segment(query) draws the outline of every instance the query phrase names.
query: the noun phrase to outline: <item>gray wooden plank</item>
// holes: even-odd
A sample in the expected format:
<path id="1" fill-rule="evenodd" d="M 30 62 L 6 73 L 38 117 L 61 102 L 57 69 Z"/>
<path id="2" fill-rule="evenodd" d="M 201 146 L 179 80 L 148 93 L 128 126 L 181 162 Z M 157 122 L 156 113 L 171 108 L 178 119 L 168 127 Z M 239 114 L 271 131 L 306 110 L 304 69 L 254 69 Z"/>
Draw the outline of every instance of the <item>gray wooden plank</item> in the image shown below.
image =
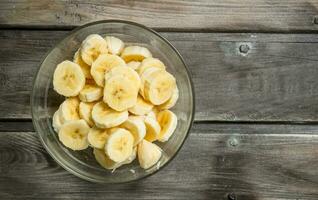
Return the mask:
<path id="1" fill-rule="evenodd" d="M 288 0 L 278 1 L 256 0 L 243 0 L 239 1 L 227 0 L 217 0 L 211 1 L 207 0 L 193 1 L 188 0 L 184 1 L 179 0 L 167 1 L 143 1 L 139 0 L 129 1 L 124 0 L 120 1 L 100 1 L 96 0 L 90 1 L 79 0 L 73 1 L 44 0 L 40 1 L 34 0 L 16 0 L 12 1 L 0 1 L 0 26 L 23 27 L 27 26 L 48 27 L 65 27 L 81 25 L 88 22 L 107 19 L 119 19 L 136 21 L 151 27 L 167 29 L 200 30 L 225 31 L 309 31 L 318 30 L 318 26 L 313 23 L 317 12 L 318 0 Z"/>
<path id="2" fill-rule="evenodd" d="M 317 66 L 318 44 L 318 36 L 314 34 L 251 34 L 231 33 L 227 34 L 221 33 L 161 33 L 171 41 L 182 54 L 192 74 L 196 95 L 196 111 L 195 120 L 203 121 L 207 120 L 218 121 L 271 121 L 316 122 L 318 109 L 316 105 L 318 92 L 318 70 Z M 30 119 L 29 95 L 31 90 L 33 77 L 41 61 L 46 53 L 54 44 L 68 33 L 67 31 L 38 31 L 0 30 L 0 63 L 1 68 L 0 73 L 0 119 Z M 250 49 L 246 54 L 239 51 L 241 45 L 248 45 Z"/>
<path id="3" fill-rule="evenodd" d="M 275 200 L 280 199 L 318 199 L 318 177 L 317 168 L 318 138 L 316 126 L 293 125 L 295 126 L 281 125 L 217 124 L 195 124 L 188 139 L 177 157 L 166 167 L 156 174 L 144 180 L 127 184 L 117 185 L 102 185 L 86 182 L 70 174 L 56 164 L 41 146 L 35 133 L 31 132 L 0 132 L 0 199 L 105 199 L 105 196 L 109 199 L 227 199 L 227 194 L 233 192 L 240 199 L 248 200 L 261 199 Z"/>

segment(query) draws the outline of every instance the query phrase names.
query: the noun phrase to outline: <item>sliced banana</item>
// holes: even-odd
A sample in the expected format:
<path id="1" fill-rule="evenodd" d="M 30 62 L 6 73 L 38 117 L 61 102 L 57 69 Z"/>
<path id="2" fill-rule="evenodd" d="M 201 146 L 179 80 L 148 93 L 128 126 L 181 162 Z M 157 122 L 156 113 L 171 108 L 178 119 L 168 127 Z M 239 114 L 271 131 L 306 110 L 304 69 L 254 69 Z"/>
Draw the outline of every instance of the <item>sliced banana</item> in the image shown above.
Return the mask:
<path id="1" fill-rule="evenodd" d="M 69 121 L 69 122 L 64 123 L 58 133 L 59 139 L 63 144 L 65 146 L 73 150 L 82 150 L 87 148 L 88 146 L 87 134 L 88 134 L 90 128 L 84 120 L 80 119 L 80 120 Z"/>
<path id="2" fill-rule="evenodd" d="M 161 127 L 161 129 L 158 139 L 160 142 L 164 142 L 168 141 L 171 136 L 174 132 L 177 126 L 177 124 L 178 120 L 176 115 L 172 112 L 168 110 L 164 110 L 160 112 L 159 112 L 157 116 L 157 120 Z"/>
<path id="3" fill-rule="evenodd" d="M 52 120 L 52 124 L 54 131 L 58 133 L 60 128 L 62 125 L 62 123 L 60 119 L 59 108 L 54 114 Z"/>
<path id="4" fill-rule="evenodd" d="M 121 128 L 114 128 L 109 130 L 109 136 L 107 139 L 105 146 L 105 151 L 109 158 L 115 162 L 122 162 L 126 160 L 132 154 L 133 150 L 134 139 L 132 135 L 128 130 Z"/>
<path id="5" fill-rule="evenodd" d="M 132 153 L 125 161 L 121 162 L 121 165 L 125 164 L 129 164 L 135 160 L 137 156 L 137 147 L 138 146 L 134 147 Z"/>
<path id="6" fill-rule="evenodd" d="M 167 68 L 165 66 L 159 59 L 150 57 L 149 58 L 145 58 L 141 63 L 140 67 L 138 69 L 138 73 L 141 74 L 147 69 L 153 67 L 164 70 Z"/>
<path id="7" fill-rule="evenodd" d="M 91 69 L 91 74 L 95 81 L 98 86 L 104 87 L 105 83 L 105 73 L 106 73 L 110 70 L 115 67 L 124 66 L 126 66 L 126 64 L 124 60 L 120 57 L 116 55 L 106 54 L 101 54 L 93 63 Z"/>
<path id="8" fill-rule="evenodd" d="M 145 69 L 143 73 L 141 75 L 140 73 L 141 84 L 139 92 L 143 98 L 145 98 L 144 89 L 145 80 L 154 73 L 156 73 L 161 70 L 158 68 L 153 67 L 151 68 Z"/>
<path id="9" fill-rule="evenodd" d="M 134 146 L 138 144 L 145 136 L 146 134 L 146 129 L 145 124 L 142 118 L 141 117 L 133 116 L 129 116 L 127 120 L 121 125 L 121 127 L 127 129 L 134 137 Z"/>
<path id="10" fill-rule="evenodd" d="M 164 103 L 158 106 L 159 111 L 160 110 L 164 110 L 172 108 L 174 106 L 175 106 L 176 103 L 179 97 L 179 91 L 177 85 L 173 91 L 172 95 L 170 99 Z"/>
<path id="11" fill-rule="evenodd" d="M 153 105 L 149 102 L 145 101 L 140 95 L 139 97 L 138 95 L 136 104 L 132 107 L 128 109 L 129 112 L 135 115 L 145 115 L 151 111 L 153 107 Z"/>
<path id="12" fill-rule="evenodd" d="M 176 81 L 174 77 L 169 73 L 165 71 L 161 70 L 153 73 L 145 79 L 144 86 L 144 94 L 145 98 L 155 105 L 159 105 L 164 103 L 170 99 L 174 90 L 176 86 Z"/>
<path id="13" fill-rule="evenodd" d="M 146 80 L 146 78 L 147 78 L 154 73 L 158 71 L 162 71 L 161 69 L 154 67 L 150 67 L 146 69 L 142 72 L 144 73 L 139 74 L 142 81 L 142 82 Z"/>
<path id="14" fill-rule="evenodd" d="M 88 141 L 91 146 L 95 148 L 102 149 L 105 147 L 105 144 L 108 137 L 108 133 L 107 129 L 101 129 L 97 127 L 92 127 L 94 128 L 91 128 L 88 134 Z"/>
<path id="15" fill-rule="evenodd" d="M 116 169 L 125 164 L 128 164 L 135 160 L 135 159 L 137 155 L 137 150 L 136 146 L 133 150 L 132 154 L 128 157 L 125 161 L 117 163 L 112 160 L 106 155 L 105 151 L 100 149 L 94 148 L 94 150 L 93 152 L 96 159 L 99 164 L 103 167 L 107 169 Z"/>
<path id="16" fill-rule="evenodd" d="M 113 169 L 117 168 L 118 163 L 117 163 L 112 160 L 106 155 L 104 150 L 100 149 L 94 148 L 93 153 L 97 162 L 103 167 L 107 169 Z"/>
<path id="17" fill-rule="evenodd" d="M 96 85 L 90 84 L 86 84 L 82 90 L 80 91 L 79 96 L 80 100 L 84 102 L 91 102 L 96 101 L 102 98 L 103 94 L 103 89 L 100 87 Z"/>
<path id="18" fill-rule="evenodd" d="M 117 76 L 122 76 L 124 78 L 129 80 L 133 86 L 135 86 L 136 89 L 139 90 L 141 82 L 140 78 L 137 72 L 130 68 L 125 66 L 126 67 L 117 67 L 113 68 L 105 74 L 105 79 L 106 81 L 112 77 Z"/>
<path id="19" fill-rule="evenodd" d="M 160 159 L 162 155 L 162 149 L 155 144 L 154 144 L 145 140 L 142 140 L 138 145 L 138 158 L 140 165 L 143 169 L 148 169 L 156 164 Z"/>
<path id="20" fill-rule="evenodd" d="M 122 76 L 114 76 L 110 78 L 109 78 L 106 82 L 104 90 L 104 95 L 103 100 L 113 109 L 117 111 L 123 111 L 135 105 L 137 101 L 138 91 L 134 85 L 131 84 L 133 83 Z"/>
<path id="21" fill-rule="evenodd" d="M 138 70 L 139 66 L 140 66 L 141 62 L 135 61 L 131 61 L 127 63 L 127 66 L 135 70 Z"/>
<path id="22" fill-rule="evenodd" d="M 87 37 L 82 43 L 81 48 L 81 52 L 80 50 L 82 60 L 87 64 L 90 65 L 97 59 L 100 54 L 105 54 L 108 52 L 107 47 L 107 43 L 105 39 L 99 35 L 97 34 L 92 34 L 88 36 Z"/>
<path id="23" fill-rule="evenodd" d="M 147 48 L 139 46 L 129 46 L 125 48 L 122 53 L 121 56 L 126 62 L 135 61 L 141 61 L 146 58 L 151 57 L 152 57 L 152 55 L 150 51 Z"/>
<path id="24" fill-rule="evenodd" d="M 90 65 L 86 64 L 82 59 L 80 55 L 80 48 L 79 50 L 75 52 L 73 60 L 74 63 L 78 64 L 81 68 L 83 72 L 86 79 L 92 79 L 92 77 L 90 73 Z"/>
<path id="25" fill-rule="evenodd" d="M 109 54 L 110 53 L 115 55 L 119 55 L 122 51 L 124 48 L 124 42 L 118 38 L 111 36 L 106 36 L 106 39 L 105 37 L 108 47 Z"/>
<path id="26" fill-rule="evenodd" d="M 81 91 L 85 84 L 85 77 L 83 72 L 80 66 L 77 64 L 67 60 L 57 65 L 57 67 L 54 72 L 53 79 L 53 86 L 55 91 L 60 94 L 64 96 L 69 97 L 78 95 L 80 91 Z"/>
<path id="27" fill-rule="evenodd" d="M 155 109 L 151 110 L 148 114 L 147 112 L 146 116 L 151 118 L 156 119 L 156 112 L 153 110 Z"/>
<path id="28" fill-rule="evenodd" d="M 94 126 L 94 123 L 92 117 L 92 112 L 93 106 L 96 104 L 93 102 L 90 103 L 86 102 L 80 102 L 79 107 L 79 114 L 80 118 L 85 120 L 88 124 L 90 127 Z"/>
<path id="29" fill-rule="evenodd" d="M 109 128 L 117 126 L 121 124 L 127 120 L 128 118 L 128 111 L 125 111 L 119 112 L 111 108 L 106 104 L 103 102 L 99 102 L 94 105 L 92 112 L 92 118 L 95 123 L 96 126 L 100 128 Z"/>
<path id="30" fill-rule="evenodd" d="M 53 129 L 57 132 L 59 139 L 64 146 L 73 150 L 82 150 L 90 146 L 94 148 L 93 152 L 98 164 L 107 169 L 115 169 L 136 159 L 137 155 L 141 168 L 148 169 L 158 163 L 162 155 L 162 151 L 158 145 L 151 143 L 155 141 L 164 142 L 169 140 L 176 130 L 178 121 L 177 117 L 170 109 L 178 102 L 179 92 L 175 78 L 167 71 L 164 63 L 157 58 L 153 58 L 151 53 L 146 47 L 138 46 L 129 46 L 125 48 L 124 42 L 115 36 L 108 36 L 104 38 L 97 34 L 91 34 L 82 42 L 81 47 L 74 53 L 73 62 L 67 60 L 57 65 L 53 77 L 53 87 L 56 92 L 67 97 L 54 114 L 52 120 Z"/>
<path id="31" fill-rule="evenodd" d="M 158 139 L 159 133 L 160 135 L 161 128 L 159 124 L 156 119 L 155 119 L 151 117 L 146 116 L 144 120 L 144 121 L 146 128 L 146 137 L 145 135 L 144 139 L 150 142 L 152 142 Z"/>
<path id="32" fill-rule="evenodd" d="M 71 98 L 67 98 L 60 106 L 59 111 L 59 117 L 62 123 L 64 123 L 68 121 L 76 120 L 80 119 L 79 114 L 79 104 L 80 102 L 78 98 L 76 97 L 69 97 Z"/>

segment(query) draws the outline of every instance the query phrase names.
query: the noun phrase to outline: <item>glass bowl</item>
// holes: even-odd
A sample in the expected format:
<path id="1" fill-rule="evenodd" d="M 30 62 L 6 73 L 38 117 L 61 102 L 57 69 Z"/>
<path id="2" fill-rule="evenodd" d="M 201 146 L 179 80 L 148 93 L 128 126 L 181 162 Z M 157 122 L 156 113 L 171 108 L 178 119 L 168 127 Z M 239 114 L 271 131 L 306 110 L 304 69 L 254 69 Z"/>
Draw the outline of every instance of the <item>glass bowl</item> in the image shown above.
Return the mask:
<path id="1" fill-rule="evenodd" d="M 182 58 L 178 52 L 168 41 L 153 30 L 142 25 L 132 22 L 117 20 L 106 20 L 92 23 L 82 26 L 74 30 L 51 50 L 44 59 L 35 77 L 31 97 L 31 106 L 33 123 L 43 145 L 48 152 L 54 159 L 58 163 L 64 168 L 75 175 L 89 181 L 105 183 L 116 183 L 127 182 L 140 179 L 146 177 L 163 168 L 167 163 L 173 159 L 183 144 L 189 132 L 194 116 L 194 95 L 193 86 L 189 72 Z M 180 94 L 177 104 L 172 110 L 178 116 L 178 124 L 175 132 L 171 138 L 166 143 L 156 143 L 163 149 L 163 155 L 157 164 L 149 169 L 145 170 L 139 167 L 138 158 L 131 164 L 122 166 L 114 171 L 107 170 L 103 168 L 96 162 L 91 148 L 81 151 L 74 151 L 67 148 L 62 145 L 52 127 L 52 116 L 64 98 L 53 90 L 52 81 L 52 77 L 57 64 L 65 60 L 72 60 L 74 53 L 80 46 L 82 41 L 89 35 L 94 33 L 99 34 L 103 36 L 108 35 L 116 36 L 124 41 L 128 45 L 135 44 L 146 47 L 152 52 L 153 56 L 158 58 L 164 62 L 169 72 L 173 74 L 176 78 Z"/>

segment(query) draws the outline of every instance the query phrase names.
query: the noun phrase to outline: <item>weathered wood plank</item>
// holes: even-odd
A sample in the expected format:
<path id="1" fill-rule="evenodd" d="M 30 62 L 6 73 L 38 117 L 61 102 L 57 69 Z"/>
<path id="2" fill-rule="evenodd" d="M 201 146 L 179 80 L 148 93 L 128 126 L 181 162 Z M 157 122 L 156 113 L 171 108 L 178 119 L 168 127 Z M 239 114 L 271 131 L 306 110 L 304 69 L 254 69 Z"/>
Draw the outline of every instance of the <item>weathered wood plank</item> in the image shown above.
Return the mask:
<path id="1" fill-rule="evenodd" d="M 100 185 L 87 182 L 79 179 L 65 171 L 54 162 L 42 147 L 35 133 L 31 132 L 0 132 L 0 199 L 85 199 L 89 198 L 98 199 L 106 198 L 114 199 L 226 199 L 227 193 L 233 192 L 237 195 L 237 199 L 251 200 L 258 199 L 313 199 L 318 199 L 318 175 L 317 170 L 318 138 L 316 126 L 256 125 L 220 124 L 195 124 L 187 141 L 177 157 L 168 166 L 158 173 L 142 181 L 121 185 Z"/>
<path id="2" fill-rule="evenodd" d="M 55 26 L 67 27 L 81 25 L 88 22 L 107 19 L 117 19 L 130 20 L 138 22 L 154 28 L 193 30 L 231 31 L 309 31 L 318 30 L 318 26 L 314 24 L 314 18 L 317 14 L 318 0 L 288 0 L 278 1 L 256 0 L 243 0 L 239 1 L 227 0 L 217 0 L 211 1 L 207 0 L 193 1 L 188 0 L 186 1 L 177 0 L 169 1 L 142 1 L 138 0 L 130 1 L 125 0 L 117 1 L 99 1 L 95 0 L 91 1 L 78 0 L 74 1 L 25 0 L 19 1 L 16 0 L 12 1 L 0 1 L 0 25 L 3 26 L 23 27 L 28 26 L 57 27 Z"/>
<path id="3" fill-rule="evenodd" d="M 196 120 L 202 121 L 206 120 L 247 121 L 284 121 L 317 122 L 318 118 L 317 100 L 318 96 L 318 70 L 317 66 L 318 44 L 318 36 L 314 34 L 243 34 L 233 33 L 229 34 L 219 33 L 161 33 L 174 44 L 184 57 L 191 71 L 196 91 Z M 0 33 L 0 42 L 2 46 L 0 50 L 1 69 L 0 74 L 0 111 L 0 118 L 21 118 L 30 119 L 29 96 L 31 89 L 32 79 L 40 62 L 47 51 L 60 39 L 68 33 L 64 31 L 25 31 L 3 30 Z M 240 46 L 248 45 L 248 53 L 240 53 Z"/>

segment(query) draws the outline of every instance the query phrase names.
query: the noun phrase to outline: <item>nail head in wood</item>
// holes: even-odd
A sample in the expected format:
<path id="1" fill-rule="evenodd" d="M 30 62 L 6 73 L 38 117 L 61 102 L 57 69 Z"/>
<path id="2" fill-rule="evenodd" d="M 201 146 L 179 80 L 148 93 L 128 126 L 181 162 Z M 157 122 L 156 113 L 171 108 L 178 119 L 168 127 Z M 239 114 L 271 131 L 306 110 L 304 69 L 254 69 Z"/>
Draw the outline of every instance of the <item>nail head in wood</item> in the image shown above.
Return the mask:
<path id="1" fill-rule="evenodd" d="M 236 200 L 236 196 L 235 193 L 229 193 L 228 196 L 228 200 Z"/>
<path id="2" fill-rule="evenodd" d="M 234 138 L 232 138 L 229 140 L 229 144 L 234 147 L 238 145 L 238 140 Z"/>
<path id="3" fill-rule="evenodd" d="M 245 53 L 249 53 L 247 52 L 251 49 L 250 48 L 247 44 L 243 44 L 239 46 L 239 49 L 240 53 L 247 54 Z"/>

